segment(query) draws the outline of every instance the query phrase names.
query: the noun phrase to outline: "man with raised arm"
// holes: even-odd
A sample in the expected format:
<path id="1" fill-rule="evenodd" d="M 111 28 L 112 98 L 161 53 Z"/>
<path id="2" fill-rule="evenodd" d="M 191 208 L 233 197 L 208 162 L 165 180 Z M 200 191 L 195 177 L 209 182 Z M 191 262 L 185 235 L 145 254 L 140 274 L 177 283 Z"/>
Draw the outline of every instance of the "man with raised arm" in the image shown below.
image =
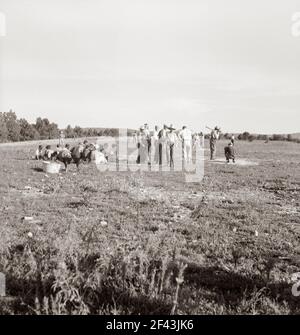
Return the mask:
<path id="1" fill-rule="evenodd" d="M 211 132 L 210 137 L 210 160 L 214 160 L 215 159 L 216 149 L 216 145 L 218 138 L 219 140 L 220 132 L 221 132 L 220 128 L 216 126 Z"/>

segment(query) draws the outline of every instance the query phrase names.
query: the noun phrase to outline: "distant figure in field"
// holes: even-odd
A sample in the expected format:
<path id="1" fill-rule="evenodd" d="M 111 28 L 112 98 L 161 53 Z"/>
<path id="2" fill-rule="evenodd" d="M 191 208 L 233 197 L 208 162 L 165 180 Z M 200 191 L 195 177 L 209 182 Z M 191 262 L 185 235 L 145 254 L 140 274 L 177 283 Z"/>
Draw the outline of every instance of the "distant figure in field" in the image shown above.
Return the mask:
<path id="1" fill-rule="evenodd" d="M 234 146 L 235 139 L 235 136 L 233 134 L 231 137 L 231 142 Z"/>
<path id="2" fill-rule="evenodd" d="M 192 159 L 192 131 L 190 130 L 185 126 L 183 126 L 181 132 L 180 130 L 179 136 L 181 139 L 182 140 L 183 156 L 185 163 L 190 163 Z"/>
<path id="3" fill-rule="evenodd" d="M 99 151 L 102 153 L 103 153 L 104 156 L 107 162 L 108 162 L 109 158 L 108 145 L 106 142 L 104 145 L 100 147 Z"/>
<path id="4" fill-rule="evenodd" d="M 234 164 L 235 162 L 235 153 L 234 146 L 232 142 L 230 142 L 224 149 L 226 160 L 227 163 L 231 162 L 229 161 L 232 160 Z"/>
<path id="5" fill-rule="evenodd" d="M 203 132 L 200 132 L 199 135 L 200 146 L 203 148 L 204 148 L 204 136 Z"/>
<path id="6" fill-rule="evenodd" d="M 63 148 L 59 143 L 56 147 L 56 148 L 53 152 L 51 156 L 51 160 L 54 160 L 52 159 L 56 160 L 61 150 L 62 152 Z"/>
<path id="7" fill-rule="evenodd" d="M 64 142 L 65 136 L 63 131 L 60 131 L 59 144 L 60 147 L 63 147 L 64 146 Z"/>
<path id="8" fill-rule="evenodd" d="M 80 141 L 80 143 L 71 149 L 71 153 L 73 160 L 76 165 L 77 169 L 79 169 L 79 166 L 81 162 L 82 158 L 82 154 L 85 148 L 85 144 L 84 146 Z"/>
<path id="9" fill-rule="evenodd" d="M 167 147 L 167 128 L 168 128 L 165 124 L 161 130 L 160 130 L 158 134 L 159 148 L 159 166 L 161 166 L 163 165 L 164 157 L 163 159 L 164 154 L 166 154 L 167 164 L 169 164 L 169 157 Z"/>
<path id="10" fill-rule="evenodd" d="M 95 145 L 91 143 L 87 143 L 82 153 L 82 156 L 81 157 L 83 161 L 87 162 L 91 162 L 92 158 L 92 152 L 96 150 L 96 146 Z"/>
<path id="11" fill-rule="evenodd" d="M 137 132 L 134 132 L 132 135 L 132 143 L 136 144 L 137 142 Z"/>
<path id="12" fill-rule="evenodd" d="M 215 129 L 212 130 L 210 136 L 210 159 L 213 160 L 215 159 L 216 147 L 217 140 L 219 139 L 220 133 L 220 128 L 216 126 Z"/>
<path id="13" fill-rule="evenodd" d="M 43 146 L 41 145 L 39 145 L 38 148 L 35 153 L 35 159 L 38 160 L 39 160 L 43 159 Z"/>
<path id="14" fill-rule="evenodd" d="M 57 160 L 61 161 L 65 166 L 65 171 L 67 171 L 67 167 L 72 161 L 72 155 L 71 153 L 69 144 L 66 144 L 65 147 L 60 150 L 57 155 Z"/>
<path id="15" fill-rule="evenodd" d="M 169 151 L 169 155 L 168 153 L 169 159 L 170 168 L 174 168 L 174 147 L 176 144 L 178 139 L 176 133 L 173 131 L 176 130 L 173 126 L 174 125 L 170 125 L 170 127 L 168 127 L 169 131 L 167 134 L 167 148 Z"/>
<path id="16" fill-rule="evenodd" d="M 154 149 L 154 163 L 157 164 L 159 163 L 159 137 L 158 139 L 159 129 L 157 125 L 156 125 L 153 132 L 152 139 L 152 146 Z"/>
<path id="17" fill-rule="evenodd" d="M 53 156 L 54 152 L 55 151 L 51 149 L 51 145 L 47 145 L 45 149 L 44 157 L 43 155 L 44 160 L 51 160 Z"/>
<path id="18" fill-rule="evenodd" d="M 147 156 L 148 165 L 149 164 L 151 164 L 151 135 L 148 124 L 146 122 L 144 125 L 144 134 L 146 142 Z"/>
<path id="19" fill-rule="evenodd" d="M 104 146 L 102 146 L 101 148 L 100 146 L 99 153 L 103 156 L 98 155 L 100 158 L 95 159 L 97 164 L 98 160 L 100 162 L 108 163 L 108 161 L 109 155 Z"/>
<path id="20" fill-rule="evenodd" d="M 194 149 L 198 144 L 199 142 L 199 137 L 198 133 L 194 133 L 192 136 L 192 145 Z"/>
<path id="21" fill-rule="evenodd" d="M 138 154 L 136 162 L 138 164 L 144 163 L 146 159 L 146 156 L 148 156 L 148 144 L 145 133 L 145 129 L 144 126 L 141 126 L 137 134 L 137 142 Z"/>

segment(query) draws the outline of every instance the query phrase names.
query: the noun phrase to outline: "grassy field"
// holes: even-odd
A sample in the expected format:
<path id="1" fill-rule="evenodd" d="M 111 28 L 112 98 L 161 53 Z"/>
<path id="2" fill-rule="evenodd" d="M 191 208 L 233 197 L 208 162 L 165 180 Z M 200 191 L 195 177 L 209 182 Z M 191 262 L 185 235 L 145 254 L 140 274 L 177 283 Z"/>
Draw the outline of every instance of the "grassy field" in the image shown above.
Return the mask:
<path id="1" fill-rule="evenodd" d="M 295 143 L 255 141 L 251 143 L 238 141 L 236 147 L 238 158 L 258 163 L 247 166 L 219 164 L 206 161 L 204 180 L 198 183 L 185 183 L 182 173 L 153 173 L 99 172 L 94 164 L 82 165 L 79 173 L 73 165 L 66 174 L 46 175 L 42 170 L 42 163 L 32 160 L 36 143 L 0 145 L 0 195 L 1 199 L 0 244 L 0 271 L 6 274 L 7 298 L 0 298 L 0 314 L 234 314 L 300 314 L 300 298 L 292 295 L 292 274 L 300 270 L 300 145 Z M 220 157 L 226 141 L 218 143 Z"/>

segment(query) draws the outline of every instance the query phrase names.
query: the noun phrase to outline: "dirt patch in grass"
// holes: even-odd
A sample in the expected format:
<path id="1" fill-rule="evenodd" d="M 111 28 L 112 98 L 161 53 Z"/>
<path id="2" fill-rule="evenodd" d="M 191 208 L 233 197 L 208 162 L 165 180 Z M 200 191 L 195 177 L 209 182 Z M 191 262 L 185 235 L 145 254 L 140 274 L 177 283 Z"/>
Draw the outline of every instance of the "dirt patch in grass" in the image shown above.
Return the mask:
<path id="1" fill-rule="evenodd" d="M 209 163 L 214 164 L 223 164 L 227 165 L 244 166 L 256 166 L 260 163 L 252 161 L 244 159 L 238 158 L 234 161 L 236 162 L 234 164 L 231 160 L 228 164 L 224 158 L 217 158 L 214 160 L 208 160 Z"/>

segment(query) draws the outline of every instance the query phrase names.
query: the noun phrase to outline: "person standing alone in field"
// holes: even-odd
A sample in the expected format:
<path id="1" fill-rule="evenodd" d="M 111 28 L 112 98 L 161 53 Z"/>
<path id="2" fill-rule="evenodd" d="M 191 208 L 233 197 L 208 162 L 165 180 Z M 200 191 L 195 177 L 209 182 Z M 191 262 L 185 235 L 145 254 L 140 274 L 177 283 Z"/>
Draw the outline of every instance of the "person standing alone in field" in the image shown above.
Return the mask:
<path id="1" fill-rule="evenodd" d="M 159 140 L 158 135 L 159 133 L 158 126 L 156 125 L 153 132 L 152 139 L 152 145 L 154 148 L 154 163 L 157 164 L 158 164 L 159 160 Z"/>
<path id="2" fill-rule="evenodd" d="M 60 133 L 59 142 L 59 146 L 62 147 L 64 146 L 64 142 L 65 136 L 63 131 L 61 129 Z"/>
<path id="3" fill-rule="evenodd" d="M 217 140 L 219 139 L 220 133 L 220 128 L 216 126 L 215 129 L 212 130 L 210 136 L 210 160 L 214 160 L 215 159 L 216 147 Z"/>

